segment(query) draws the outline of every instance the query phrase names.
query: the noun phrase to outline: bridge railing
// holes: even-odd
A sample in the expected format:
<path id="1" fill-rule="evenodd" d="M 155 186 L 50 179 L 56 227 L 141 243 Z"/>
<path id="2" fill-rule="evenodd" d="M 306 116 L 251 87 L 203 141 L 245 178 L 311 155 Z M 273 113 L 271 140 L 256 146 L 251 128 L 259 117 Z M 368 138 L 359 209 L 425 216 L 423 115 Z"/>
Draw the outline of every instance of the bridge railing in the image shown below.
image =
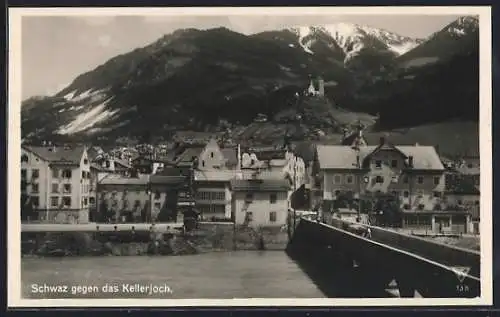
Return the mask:
<path id="1" fill-rule="evenodd" d="M 329 225 L 344 230 L 345 226 L 354 225 L 366 228 L 370 228 L 371 234 L 370 240 L 390 246 L 397 249 L 413 253 L 420 256 L 424 257 L 448 266 L 460 266 L 470 268 L 470 275 L 480 277 L 480 267 L 481 259 L 480 252 L 473 250 L 464 249 L 433 241 L 384 228 L 351 222 L 335 218 L 332 218 Z"/>

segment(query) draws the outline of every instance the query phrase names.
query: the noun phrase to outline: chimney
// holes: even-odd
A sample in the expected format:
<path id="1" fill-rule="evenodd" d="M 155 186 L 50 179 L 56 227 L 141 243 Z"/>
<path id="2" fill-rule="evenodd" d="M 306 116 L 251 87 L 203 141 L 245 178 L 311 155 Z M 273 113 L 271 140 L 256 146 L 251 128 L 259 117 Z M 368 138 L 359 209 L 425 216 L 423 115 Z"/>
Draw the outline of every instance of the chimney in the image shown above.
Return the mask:
<path id="1" fill-rule="evenodd" d="M 408 164 L 410 168 L 413 168 L 413 156 L 409 156 L 408 159 Z"/>
<path id="2" fill-rule="evenodd" d="M 385 137 L 381 136 L 383 137 L 380 137 L 380 145 L 384 145 L 385 143 Z"/>

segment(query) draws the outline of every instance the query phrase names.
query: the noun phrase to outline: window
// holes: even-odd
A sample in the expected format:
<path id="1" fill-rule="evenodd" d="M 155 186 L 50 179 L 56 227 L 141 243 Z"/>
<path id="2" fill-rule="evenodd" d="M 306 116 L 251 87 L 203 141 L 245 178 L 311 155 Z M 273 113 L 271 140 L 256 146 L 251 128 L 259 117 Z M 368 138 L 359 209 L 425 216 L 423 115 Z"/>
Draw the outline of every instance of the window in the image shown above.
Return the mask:
<path id="1" fill-rule="evenodd" d="M 210 154 L 211 159 L 212 158 L 214 157 L 214 153 L 212 151 Z"/>
<path id="2" fill-rule="evenodd" d="M 106 168 L 110 168 L 111 164 L 109 160 L 108 159 L 105 163 Z"/>
<path id="3" fill-rule="evenodd" d="M 406 210 L 409 210 L 410 209 L 410 205 L 408 204 L 404 204 L 403 208 Z"/>
<path id="4" fill-rule="evenodd" d="M 155 193 L 154 199 L 160 199 L 161 195 L 160 191 L 157 190 Z"/>
<path id="5" fill-rule="evenodd" d="M 72 176 L 72 171 L 68 169 L 66 169 L 62 171 L 62 177 L 65 178 L 71 178 Z"/>
<path id="6" fill-rule="evenodd" d="M 271 211 L 269 214 L 269 218 L 270 222 L 276 222 L 277 220 L 277 212 L 275 211 Z"/>
<path id="7" fill-rule="evenodd" d="M 434 198 L 440 198 L 441 196 L 441 192 L 437 191 L 436 190 L 433 194 Z"/>
<path id="8" fill-rule="evenodd" d="M 89 162 L 88 159 L 84 159 L 83 162 L 83 164 L 88 165 Z"/>
<path id="9" fill-rule="evenodd" d="M 439 185 L 440 183 L 440 177 L 434 177 L 434 185 Z"/>
<path id="10" fill-rule="evenodd" d="M 406 174 L 403 178 L 403 182 L 406 184 L 410 183 L 409 182 L 409 178 Z"/>
<path id="11" fill-rule="evenodd" d="M 395 197 L 399 197 L 399 192 L 397 191 L 392 191 L 392 195 Z"/>
<path id="12" fill-rule="evenodd" d="M 35 183 L 33 184 L 32 185 L 32 193 L 39 193 L 39 184 Z"/>
<path id="13" fill-rule="evenodd" d="M 409 196 L 409 192 L 408 191 L 404 191 L 403 195 L 404 195 L 405 198 L 408 198 Z"/>
<path id="14" fill-rule="evenodd" d="M 245 215 L 245 220 L 246 222 L 250 222 L 253 221 L 253 213 L 251 212 L 246 212 Z"/>
<path id="15" fill-rule="evenodd" d="M 346 184 L 352 184 L 354 183 L 354 179 L 353 175 L 347 175 L 346 178 Z"/>
<path id="16" fill-rule="evenodd" d="M 342 176 L 340 175 L 334 175 L 334 181 L 333 179 L 334 184 L 341 184 L 342 182 Z"/>
<path id="17" fill-rule="evenodd" d="M 419 204 L 418 207 L 419 210 L 424 210 L 425 206 L 424 204 Z"/>
<path id="18" fill-rule="evenodd" d="M 277 195 L 276 193 L 272 193 L 271 195 L 270 193 L 270 202 L 271 204 L 275 204 L 277 201 Z"/>
<path id="19" fill-rule="evenodd" d="M 252 202 L 253 200 L 253 194 L 251 193 L 247 193 L 245 197 L 245 201 L 248 202 Z"/>
<path id="20" fill-rule="evenodd" d="M 58 193 L 59 191 L 59 184 L 55 183 L 53 183 L 52 186 L 52 193 Z"/>
<path id="21" fill-rule="evenodd" d="M 382 161 L 380 160 L 376 160 L 375 163 L 375 167 L 379 169 L 382 167 Z"/>
<path id="22" fill-rule="evenodd" d="M 54 207 L 58 207 L 59 201 L 59 197 L 51 197 L 51 206 Z"/>
<path id="23" fill-rule="evenodd" d="M 418 176 L 417 181 L 418 184 L 423 184 L 424 180 L 424 177 L 422 176 Z"/>
<path id="24" fill-rule="evenodd" d="M 396 168 L 397 168 L 398 164 L 398 161 L 396 160 L 392 160 L 391 163 L 391 167 Z"/>
<path id="25" fill-rule="evenodd" d="M 89 203 L 90 205 L 94 205 L 95 203 L 95 198 L 93 197 L 89 197 Z"/>
<path id="26" fill-rule="evenodd" d="M 205 161 L 203 159 L 202 161 L 202 167 L 206 166 L 205 165 Z"/>
<path id="27" fill-rule="evenodd" d="M 376 183 L 383 183 L 384 181 L 384 177 L 379 175 L 380 176 L 376 176 Z"/>
<path id="28" fill-rule="evenodd" d="M 33 169 L 32 172 L 32 178 L 35 179 L 39 178 L 39 170 L 37 169 Z"/>
<path id="29" fill-rule="evenodd" d="M 28 160 L 29 160 L 27 155 L 25 154 L 24 153 L 21 157 L 21 162 L 26 162 L 27 164 Z"/>
<path id="30" fill-rule="evenodd" d="M 89 198 L 85 197 L 83 199 L 83 205 L 86 206 L 88 205 L 88 199 Z"/>
<path id="31" fill-rule="evenodd" d="M 462 205 L 463 203 L 463 201 L 459 199 L 460 200 L 457 200 L 458 205 Z"/>
<path id="32" fill-rule="evenodd" d="M 21 179 L 26 179 L 27 177 L 27 170 L 25 169 L 21 169 Z"/>
<path id="33" fill-rule="evenodd" d="M 480 204 L 479 200 L 476 200 L 475 203 L 475 205 L 479 205 Z"/>
<path id="34" fill-rule="evenodd" d="M 71 205 L 71 197 L 66 196 L 62 198 L 62 203 L 64 207 L 70 207 Z"/>
<path id="35" fill-rule="evenodd" d="M 55 178 L 59 178 L 59 170 L 55 168 L 53 168 L 52 171 L 52 177 Z"/>
<path id="36" fill-rule="evenodd" d="M 63 189 L 63 193 L 71 193 L 71 184 L 64 184 Z"/>

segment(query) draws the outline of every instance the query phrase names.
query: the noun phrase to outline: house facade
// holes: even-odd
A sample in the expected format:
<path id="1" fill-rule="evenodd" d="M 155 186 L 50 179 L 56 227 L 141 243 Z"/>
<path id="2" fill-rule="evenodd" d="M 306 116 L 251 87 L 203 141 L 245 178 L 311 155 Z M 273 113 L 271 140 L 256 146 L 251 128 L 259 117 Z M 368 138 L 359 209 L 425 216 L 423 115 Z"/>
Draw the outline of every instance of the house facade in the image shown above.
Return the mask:
<path id="1" fill-rule="evenodd" d="M 151 175 L 150 178 L 151 200 L 151 214 L 152 218 L 160 222 L 170 222 L 177 221 L 179 211 L 178 208 L 179 194 L 184 188 L 188 179 L 186 176 L 178 175 Z"/>
<path id="2" fill-rule="evenodd" d="M 141 175 L 138 177 L 124 177 L 120 175 L 110 174 L 97 182 L 97 209 L 96 222 L 147 222 L 151 221 L 151 191 L 149 187 L 149 175 Z"/>
<path id="3" fill-rule="evenodd" d="M 389 194 L 397 199 L 403 212 L 403 225 L 411 223 L 405 220 L 413 217 L 418 214 L 420 218 L 425 219 L 425 223 L 432 225 L 435 214 L 444 216 L 445 169 L 434 147 L 430 146 L 394 146 L 381 137 L 379 145 L 373 146 L 323 145 L 317 147 L 317 167 L 313 175 L 319 186 L 323 201 L 331 202 L 336 200 L 346 193 L 359 202 L 363 202 L 363 197 L 378 194 Z M 470 220 L 470 215 L 458 213 L 454 214 L 455 223 L 463 224 L 461 231 L 467 231 Z M 439 218 L 435 221 L 439 224 L 443 219 Z M 448 217 L 452 221 L 452 216 Z"/>
<path id="4" fill-rule="evenodd" d="M 85 147 L 67 147 L 45 146 L 38 147 L 30 146 L 21 146 L 21 191 L 24 196 L 29 198 L 23 205 L 30 204 L 37 219 L 42 222 L 79 223 L 87 223 L 89 216 L 90 176 L 90 163 Z"/>
<path id="5" fill-rule="evenodd" d="M 249 180 L 235 179 L 231 181 L 233 215 L 235 223 L 239 225 L 247 225 L 251 227 L 283 226 L 287 223 L 288 207 L 288 197 L 290 189 L 290 184 L 285 180 L 265 180 L 261 179 Z"/>
<path id="6" fill-rule="evenodd" d="M 201 219 L 208 221 L 227 221 L 232 219 L 232 207 L 231 203 L 232 199 L 232 192 L 230 186 L 230 181 L 238 177 L 238 172 L 233 170 L 213 171 L 202 171 L 196 170 L 194 173 L 196 193 L 195 196 L 196 208 L 200 213 Z"/>

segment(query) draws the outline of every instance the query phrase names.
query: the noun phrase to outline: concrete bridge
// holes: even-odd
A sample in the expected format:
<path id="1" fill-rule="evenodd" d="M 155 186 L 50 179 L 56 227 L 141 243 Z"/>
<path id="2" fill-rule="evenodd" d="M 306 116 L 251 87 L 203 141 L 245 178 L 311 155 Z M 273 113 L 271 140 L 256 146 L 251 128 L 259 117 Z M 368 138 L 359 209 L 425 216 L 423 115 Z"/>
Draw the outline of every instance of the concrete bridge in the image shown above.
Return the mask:
<path id="1" fill-rule="evenodd" d="M 332 219 L 329 224 L 322 223 L 302 218 L 292 234 L 286 251 L 302 268 L 325 294 L 330 297 L 356 298 L 363 297 L 418 297 L 441 298 L 471 298 L 480 296 L 480 252 L 457 248 L 382 228 L 370 226 L 371 237 L 364 237 L 349 229 L 350 223 L 337 219 Z"/>

